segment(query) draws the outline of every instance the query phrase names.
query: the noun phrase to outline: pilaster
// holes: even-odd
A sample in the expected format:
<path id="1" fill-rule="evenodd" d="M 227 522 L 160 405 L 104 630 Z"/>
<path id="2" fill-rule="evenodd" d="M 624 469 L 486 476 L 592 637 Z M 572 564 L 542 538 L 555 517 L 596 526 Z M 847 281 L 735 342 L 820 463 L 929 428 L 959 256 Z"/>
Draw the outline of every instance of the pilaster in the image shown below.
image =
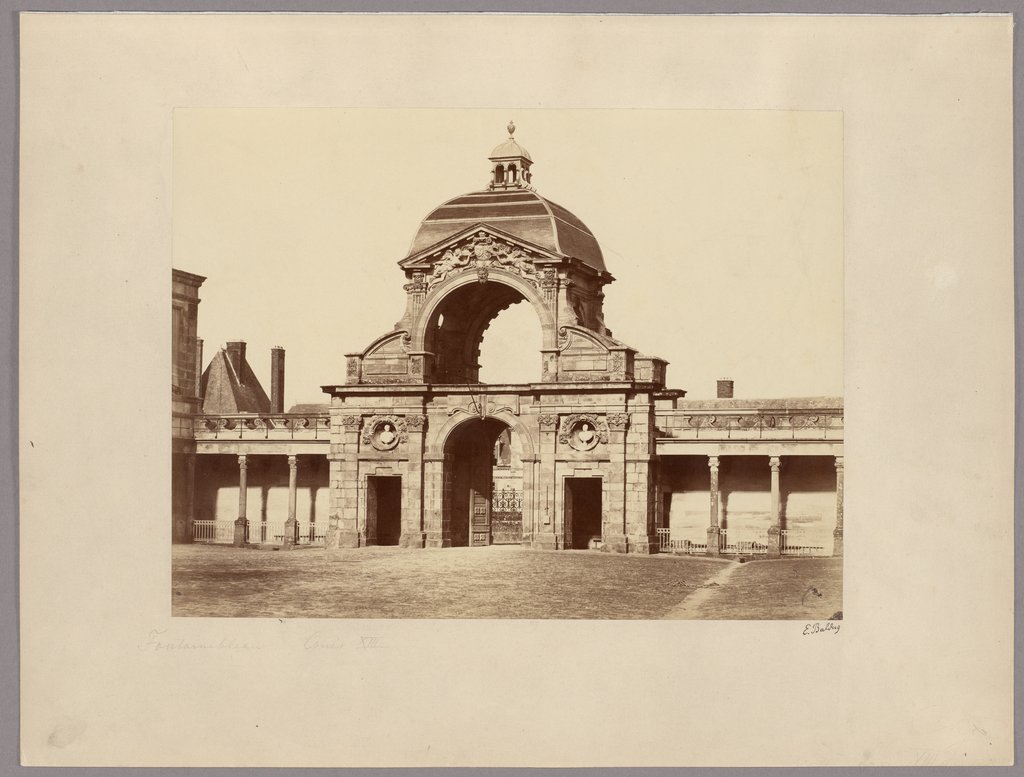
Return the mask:
<path id="1" fill-rule="evenodd" d="M 539 424 L 538 445 L 540 453 L 535 471 L 536 475 L 535 486 L 538 492 L 537 511 L 532 543 L 534 547 L 549 550 L 558 549 L 563 545 L 556 531 L 556 501 L 561 497 L 556 493 L 558 486 L 556 481 L 555 460 L 559 417 L 555 413 L 543 413 L 538 419 Z"/>
<path id="2" fill-rule="evenodd" d="M 423 500 L 424 546 L 430 548 L 442 548 L 451 547 L 450 527 L 448 519 L 444 514 L 444 507 L 451 488 L 450 477 L 449 457 L 442 455 L 423 455 Z"/>
<path id="3" fill-rule="evenodd" d="M 425 505 L 424 500 L 424 444 L 426 421 L 426 416 L 419 414 L 405 416 L 408 438 L 407 445 L 408 457 L 405 476 L 403 480 L 403 503 L 402 530 L 399 542 L 401 547 L 416 548 L 424 548 L 426 543 L 426 534 L 424 522 Z"/>

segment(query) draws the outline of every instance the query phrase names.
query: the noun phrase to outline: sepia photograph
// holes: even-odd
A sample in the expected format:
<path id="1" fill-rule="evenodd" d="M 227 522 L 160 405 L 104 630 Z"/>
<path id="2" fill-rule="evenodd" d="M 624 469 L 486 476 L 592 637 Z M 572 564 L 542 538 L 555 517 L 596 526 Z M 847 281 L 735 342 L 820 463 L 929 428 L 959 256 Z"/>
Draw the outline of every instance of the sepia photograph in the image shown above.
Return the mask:
<path id="1" fill-rule="evenodd" d="M 18 15 L 18 617 L 21 762 L 27 765 L 113 767 L 758 767 L 1010 764 L 1013 754 L 1013 129 L 1011 15 L 175 13 L 31 13 Z"/>
<path id="2" fill-rule="evenodd" d="M 410 111 L 178 109 L 175 113 L 173 321 L 173 614 L 184 616 L 428 618 L 841 619 L 843 574 L 842 221 L 842 114 L 834 111 L 524 111 L 504 122 L 499 111 Z"/>

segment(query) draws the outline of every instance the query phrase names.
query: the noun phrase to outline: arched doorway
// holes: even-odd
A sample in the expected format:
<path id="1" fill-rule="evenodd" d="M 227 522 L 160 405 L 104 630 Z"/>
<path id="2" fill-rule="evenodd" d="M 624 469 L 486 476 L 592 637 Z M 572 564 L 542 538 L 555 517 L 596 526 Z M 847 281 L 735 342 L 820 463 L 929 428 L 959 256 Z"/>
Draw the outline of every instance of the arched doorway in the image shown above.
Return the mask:
<path id="1" fill-rule="evenodd" d="M 445 443 L 445 467 L 442 511 L 448 524 L 452 546 L 480 547 L 495 544 L 519 544 L 522 539 L 523 464 L 520 442 L 508 425 L 494 418 L 480 418 L 466 421 L 453 431 Z"/>

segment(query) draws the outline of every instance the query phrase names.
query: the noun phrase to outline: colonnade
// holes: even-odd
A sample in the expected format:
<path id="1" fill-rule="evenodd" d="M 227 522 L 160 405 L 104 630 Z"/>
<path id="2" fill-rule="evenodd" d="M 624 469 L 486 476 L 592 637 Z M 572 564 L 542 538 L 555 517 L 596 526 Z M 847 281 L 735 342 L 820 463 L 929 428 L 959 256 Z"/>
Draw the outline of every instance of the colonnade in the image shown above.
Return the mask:
<path id="1" fill-rule="evenodd" d="M 299 526 L 296 517 L 297 493 L 298 458 L 295 454 L 287 456 L 289 472 L 288 515 L 285 525 L 283 544 L 287 547 L 293 547 L 299 543 Z M 239 454 L 238 458 L 239 474 L 239 491 L 238 516 L 234 523 L 234 546 L 241 546 L 249 542 L 249 522 L 247 516 L 247 478 L 248 458 L 247 454 Z"/>
<path id="2" fill-rule="evenodd" d="M 768 557 L 778 557 L 782 556 L 781 491 L 782 456 L 769 456 L 770 482 L 770 524 L 767 534 Z M 720 457 L 716 455 L 708 456 L 710 509 L 709 524 L 707 531 L 707 555 L 720 556 L 721 544 L 720 506 L 721 502 L 720 479 Z M 836 523 L 833 533 L 833 555 L 841 557 L 843 550 L 843 513 L 844 469 L 842 456 L 834 456 L 834 463 L 836 474 Z"/>

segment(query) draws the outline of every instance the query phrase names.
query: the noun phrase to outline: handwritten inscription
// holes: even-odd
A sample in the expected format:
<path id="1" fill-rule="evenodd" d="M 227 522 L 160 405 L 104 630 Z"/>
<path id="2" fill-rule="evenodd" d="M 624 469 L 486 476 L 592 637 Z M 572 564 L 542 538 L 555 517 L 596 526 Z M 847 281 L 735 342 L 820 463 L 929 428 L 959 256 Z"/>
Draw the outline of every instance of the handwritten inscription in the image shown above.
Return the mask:
<path id="1" fill-rule="evenodd" d="M 320 632 L 315 632 L 306 638 L 303 644 L 304 649 L 309 650 L 335 650 L 347 647 L 345 643 L 339 640 L 324 635 Z"/>
<path id="2" fill-rule="evenodd" d="M 168 636 L 167 629 L 151 629 L 144 640 L 137 645 L 139 651 L 165 652 L 200 650 L 259 650 L 264 647 L 260 644 L 227 637 L 219 639 L 190 639 L 183 637 Z"/>
<path id="3" fill-rule="evenodd" d="M 838 634 L 840 630 L 840 624 L 834 621 L 830 621 L 823 623 L 819 622 L 809 623 L 805 625 L 802 634 L 805 636 L 816 634 L 824 634 L 829 633 L 834 634 Z"/>
<path id="4" fill-rule="evenodd" d="M 325 635 L 319 631 L 307 636 L 303 643 L 304 650 L 334 650 L 352 647 L 359 649 L 373 649 L 386 647 L 381 637 L 373 636 L 362 636 L 346 641 Z"/>

